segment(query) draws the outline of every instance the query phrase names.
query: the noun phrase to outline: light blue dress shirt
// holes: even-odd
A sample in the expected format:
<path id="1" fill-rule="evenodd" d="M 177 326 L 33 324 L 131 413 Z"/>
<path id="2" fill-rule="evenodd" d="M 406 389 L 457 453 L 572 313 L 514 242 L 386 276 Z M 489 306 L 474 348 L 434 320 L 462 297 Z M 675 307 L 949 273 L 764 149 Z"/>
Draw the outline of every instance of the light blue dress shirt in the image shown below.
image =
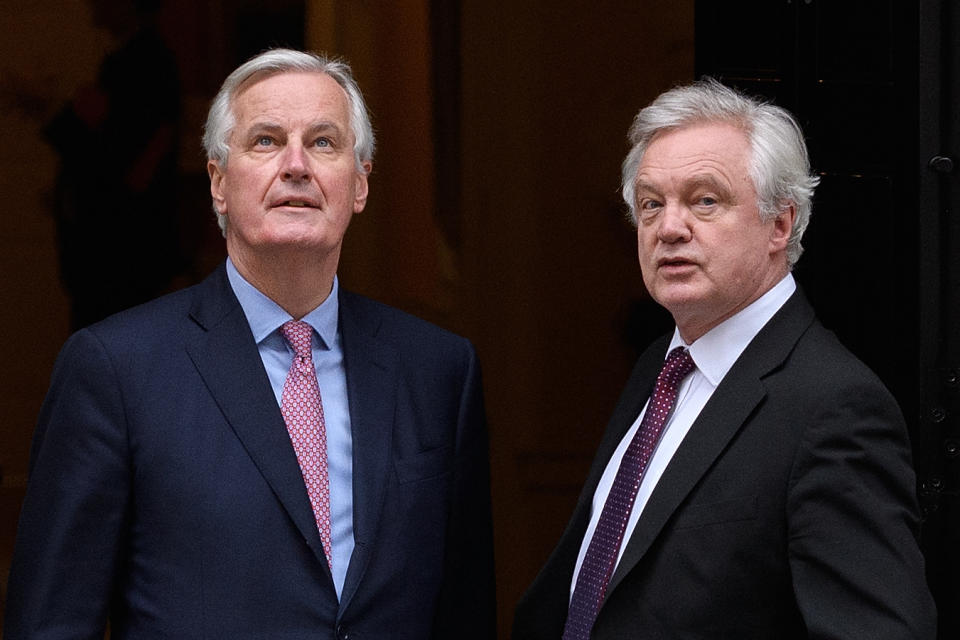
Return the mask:
<path id="1" fill-rule="evenodd" d="M 342 594 L 344 580 L 355 543 L 353 532 L 352 441 L 347 389 L 341 339 L 338 330 L 339 307 L 338 296 L 338 281 L 335 276 L 331 293 L 322 304 L 301 319 L 313 327 L 312 352 L 322 401 L 326 430 L 331 512 L 332 575 L 338 597 Z M 293 361 L 294 353 L 279 331 L 281 325 L 292 318 L 287 312 L 243 278 L 228 257 L 226 264 L 228 279 L 248 321 L 279 406 L 286 377 Z"/>

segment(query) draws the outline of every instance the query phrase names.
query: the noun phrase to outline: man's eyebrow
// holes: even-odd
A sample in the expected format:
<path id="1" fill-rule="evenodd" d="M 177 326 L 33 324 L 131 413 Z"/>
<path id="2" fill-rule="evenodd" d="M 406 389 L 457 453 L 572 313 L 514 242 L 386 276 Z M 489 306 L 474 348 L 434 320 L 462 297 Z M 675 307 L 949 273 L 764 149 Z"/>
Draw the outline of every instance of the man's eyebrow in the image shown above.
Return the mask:
<path id="1" fill-rule="evenodd" d="M 636 193 L 641 191 L 646 192 L 659 193 L 659 189 L 652 184 L 642 179 L 638 179 L 634 185 L 634 189 Z"/>
<path id="2" fill-rule="evenodd" d="M 283 127 L 279 124 L 268 121 L 252 122 L 249 127 L 245 130 L 245 135 L 248 136 L 261 133 L 280 133 L 283 131 Z"/>
<path id="3" fill-rule="evenodd" d="M 252 122 L 246 130 L 247 134 L 263 132 L 276 133 L 284 132 L 285 130 L 283 126 L 277 123 L 270 121 Z M 340 126 L 334 122 L 330 121 L 319 121 L 310 125 L 306 130 L 309 133 L 331 132 L 338 135 L 341 131 Z"/>
<path id="4" fill-rule="evenodd" d="M 307 130 L 308 133 L 313 134 L 327 132 L 331 132 L 338 135 L 342 132 L 341 127 L 335 122 L 323 120 L 312 124 Z"/>
<path id="5" fill-rule="evenodd" d="M 688 192 L 696 189 L 705 188 L 715 192 L 720 196 L 729 197 L 732 192 L 731 188 L 717 176 L 709 173 L 698 173 L 683 179 L 681 185 L 684 191 Z M 635 182 L 634 189 L 635 194 L 642 194 L 640 193 L 660 195 L 662 192 L 661 188 L 652 183 L 640 178 Z"/>

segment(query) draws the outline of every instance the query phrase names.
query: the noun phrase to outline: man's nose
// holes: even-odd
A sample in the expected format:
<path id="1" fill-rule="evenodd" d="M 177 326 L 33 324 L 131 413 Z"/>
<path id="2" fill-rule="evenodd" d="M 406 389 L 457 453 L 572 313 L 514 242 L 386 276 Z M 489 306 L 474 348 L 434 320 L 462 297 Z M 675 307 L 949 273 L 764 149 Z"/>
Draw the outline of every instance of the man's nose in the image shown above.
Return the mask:
<path id="1" fill-rule="evenodd" d="M 675 203 L 667 203 L 661 213 L 658 230 L 658 238 L 663 242 L 671 243 L 689 240 L 691 236 L 690 219 L 690 213 L 685 206 Z"/>
<path id="2" fill-rule="evenodd" d="M 282 159 L 281 176 L 284 181 L 306 181 L 310 176 L 309 163 L 306 152 L 302 144 L 295 142 L 291 142 L 284 148 Z"/>

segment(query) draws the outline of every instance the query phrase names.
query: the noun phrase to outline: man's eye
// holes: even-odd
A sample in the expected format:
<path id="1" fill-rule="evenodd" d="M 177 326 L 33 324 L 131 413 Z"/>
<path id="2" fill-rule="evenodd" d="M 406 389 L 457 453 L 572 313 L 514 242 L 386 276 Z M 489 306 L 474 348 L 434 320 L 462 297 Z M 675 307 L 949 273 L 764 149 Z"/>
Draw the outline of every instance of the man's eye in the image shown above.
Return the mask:
<path id="1" fill-rule="evenodd" d="M 699 199 L 698 204 L 705 206 L 714 206 L 717 204 L 717 200 L 713 197 L 709 196 L 704 196 Z"/>
<path id="2" fill-rule="evenodd" d="M 268 136 L 261 136 L 256 139 L 255 145 L 260 146 L 269 146 L 273 144 L 273 139 Z"/>
<path id="3" fill-rule="evenodd" d="M 314 142 L 315 146 L 324 148 L 332 146 L 330 139 L 325 137 L 320 137 Z"/>
<path id="4" fill-rule="evenodd" d="M 650 215 L 654 213 L 661 208 L 661 203 L 655 200 L 651 199 L 642 199 L 639 204 L 639 209 L 642 215 Z"/>

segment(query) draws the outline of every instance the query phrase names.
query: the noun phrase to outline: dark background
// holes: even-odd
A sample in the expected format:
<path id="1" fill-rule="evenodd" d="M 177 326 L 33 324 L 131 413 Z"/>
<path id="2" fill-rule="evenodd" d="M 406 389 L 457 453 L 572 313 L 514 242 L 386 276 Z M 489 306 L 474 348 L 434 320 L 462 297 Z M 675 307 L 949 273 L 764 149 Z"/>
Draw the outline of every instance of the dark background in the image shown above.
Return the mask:
<path id="1" fill-rule="evenodd" d="M 774 100 L 797 114 L 808 137 L 814 169 L 823 177 L 796 275 L 826 324 L 883 378 L 902 405 L 913 438 L 929 576 L 941 611 L 941 638 L 955 638 L 960 630 L 960 504 L 960 295 L 960 185 L 956 164 L 960 159 L 960 8 L 953 0 L 759 0 L 732 2 L 659 0 L 576 2 L 511 2 L 252 0 L 142 1 L 176 65 L 175 203 L 167 218 L 142 206 L 116 207 L 115 235 L 94 253 L 113 257 L 119 271 L 146 276 L 157 261 L 119 250 L 119 246 L 148 247 L 166 234 L 171 260 L 160 290 L 176 288 L 203 278 L 225 255 L 212 213 L 199 137 L 208 102 L 227 73 L 250 55 L 275 44 L 321 49 L 348 57 L 369 102 L 379 139 L 368 208 L 349 230 L 339 275 L 346 286 L 419 314 L 472 338 L 483 363 L 491 436 L 500 626 L 505 636 L 515 603 L 564 527 L 602 430 L 638 349 L 670 322 L 642 289 L 634 236 L 618 197 L 619 165 L 627 150 L 625 135 L 635 111 L 668 87 L 706 73 Z M 132 3 L 10 0 L 0 10 L 6 33 L 0 58 L 0 121 L 6 143 L 0 146 L 0 271 L 3 275 L 0 356 L 5 361 L 0 387 L 0 586 L 6 581 L 17 513 L 26 482 L 29 439 L 56 354 L 71 329 L 76 289 L 62 269 L 64 239 L 58 211 L 66 156 L 49 142 L 49 122 L 97 79 L 105 59 L 126 41 L 103 17 Z M 71 144 L 72 152 L 120 180 L 134 162 L 100 139 Z M 128 86 L 151 79 L 145 65 L 137 65 Z M 124 132 L 148 121 L 143 115 L 121 125 Z"/>

